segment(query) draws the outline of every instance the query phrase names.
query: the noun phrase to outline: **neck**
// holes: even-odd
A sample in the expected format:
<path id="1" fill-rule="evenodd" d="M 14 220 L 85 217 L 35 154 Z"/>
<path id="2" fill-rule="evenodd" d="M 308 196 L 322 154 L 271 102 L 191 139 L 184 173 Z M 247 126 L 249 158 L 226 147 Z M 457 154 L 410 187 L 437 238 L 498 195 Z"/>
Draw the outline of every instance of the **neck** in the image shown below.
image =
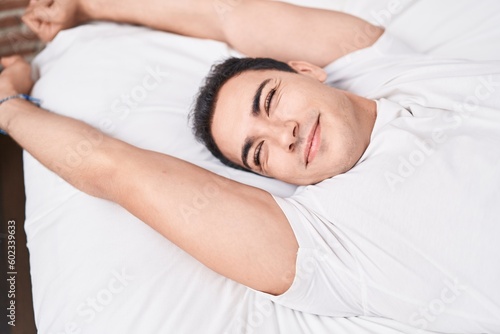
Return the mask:
<path id="1" fill-rule="evenodd" d="M 357 120 L 360 127 L 360 135 L 362 138 L 365 145 L 364 149 L 366 149 L 369 145 L 375 122 L 377 115 L 377 103 L 373 100 L 367 99 L 357 95 L 350 93 L 346 92 L 346 95 L 351 102 L 353 107 L 353 111 L 356 115 Z"/>
<path id="2" fill-rule="evenodd" d="M 368 136 L 371 136 L 377 115 L 377 105 L 375 101 L 358 96 L 351 93 L 346 94 L 350 100 L 353 106 L 354 111 L 358 120 L 368 133 Z"/>

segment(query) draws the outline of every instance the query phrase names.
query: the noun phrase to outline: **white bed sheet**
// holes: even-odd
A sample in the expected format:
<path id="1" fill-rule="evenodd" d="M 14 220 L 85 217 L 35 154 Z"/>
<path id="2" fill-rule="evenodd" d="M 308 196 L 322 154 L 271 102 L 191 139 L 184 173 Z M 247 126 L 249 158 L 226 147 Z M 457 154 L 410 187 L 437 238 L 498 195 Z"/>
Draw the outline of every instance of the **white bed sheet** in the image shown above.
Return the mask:
<path id="1" fill-rule="evenodd" d="M 29 155 L 25 154 L 25 179 L 27 199 L 25 227 L 28 237 L 36 321 L 39 333 L 336 333 L 426 333 L 388 319 L 358 317 L 349 319 L 321 317 L 293 311 L 271 303 L 252 291 L 212 272 L 115 204 L 88 196 L 78 191 L 44 168 Z M 264 188 L 278 195 L 291 194 L 293 187 L 223 167 L 192 137 L 186 116 L 197 88 L 212 62 L 231 53 L 224 44 L 171 35 L 142 28 L 106 23 L 99 23 L 62 32 L 34 62 L 41 76 L 32 94 L 42 98 L 44 107 L 55 112 L 81 119 L 112 135 L 138 146 L 178 156 L 226 176 Z M 319 0 L 315 5 L 341 8 L 376 22 L 378 16 L 372 13 L 394 13 L 383 24 L 418 50 L 442 56 L 478 59 L 500 58 L 500 30 L 492 24 L 500 18 L 499 3 L 493 0 L 477 2 L 463 0 L 435 2 L 429 0 L 399 1 L 400 7 L 395 8 L 396 0 L 373 2 L 361 0 L 331 3 Z M 78 155 L 92 154 L 88 144 L 83 142 L 79 148 L 67 148 L 69 163 L 78 163 Z M 467 35 L 463 33 L 465 26 L 473 27 Z M 192 201 L 204 201 L 201 195 Z"/>

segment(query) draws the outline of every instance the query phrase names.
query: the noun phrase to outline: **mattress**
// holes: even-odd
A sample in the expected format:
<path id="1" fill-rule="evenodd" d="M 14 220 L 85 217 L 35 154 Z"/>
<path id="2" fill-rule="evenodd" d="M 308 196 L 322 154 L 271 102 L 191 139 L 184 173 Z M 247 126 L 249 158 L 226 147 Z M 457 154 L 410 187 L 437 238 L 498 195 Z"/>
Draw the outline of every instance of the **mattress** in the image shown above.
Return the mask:
<path id="1" fill-rule="evenodd" d="M 208 269 L 116 204 L 89 196 L 73 188 L 25 152 L 24 163 L 27 202 L 25 227 L 28 239 L 36 323 L 39 333 L 322 333 L 384 333 L 429 333 L 389 319 L 364 317 L 334 318 L 301 313 L 273 303 L 251 290 Z M 295 188 L 284 183 L 224 167 L 192 136 L 188 118 L 194 95 L 212 63 L 236 53 L 223 43 L 184 37 L 140 27 L 104 22 L 96 22 L 61 32 L 33 62 L 38 80 L 31 94 L 43 100 L 42 106 L 50 111 L 83 120 L 110 135 L 140 147 L 177 156 L 229 178 L 259 187 L 281 196 L 292 194 Z M 500 59 L 500 3 L 494 0 L 472 1 L 393 0 L 376 2 L 359 0 L 319 1 L 292 1 L 298 4 L 342 10 L 381 25 L 419 51 L 445 58 Z M 80 153 L 69 147 L 66 153 L 69 159 L 78 159 Z"/>

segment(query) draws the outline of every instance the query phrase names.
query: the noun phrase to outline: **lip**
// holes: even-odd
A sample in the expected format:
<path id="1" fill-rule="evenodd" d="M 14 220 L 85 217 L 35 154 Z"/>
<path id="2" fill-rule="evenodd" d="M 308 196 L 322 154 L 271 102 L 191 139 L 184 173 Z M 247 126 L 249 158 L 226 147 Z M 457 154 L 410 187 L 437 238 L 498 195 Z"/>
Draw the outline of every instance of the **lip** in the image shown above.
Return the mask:
<path id="1" fill-rule="evenodd" d="M 320 122 L 320 118 L 319 116 L 317 121 L 313 126 L 309 135 L 307 141 L 304 154 L 305 156 L 305 161 L 306 167 L 313 161 L 319 149 L 321 143 L 320 139 L 321 129 Z"/>

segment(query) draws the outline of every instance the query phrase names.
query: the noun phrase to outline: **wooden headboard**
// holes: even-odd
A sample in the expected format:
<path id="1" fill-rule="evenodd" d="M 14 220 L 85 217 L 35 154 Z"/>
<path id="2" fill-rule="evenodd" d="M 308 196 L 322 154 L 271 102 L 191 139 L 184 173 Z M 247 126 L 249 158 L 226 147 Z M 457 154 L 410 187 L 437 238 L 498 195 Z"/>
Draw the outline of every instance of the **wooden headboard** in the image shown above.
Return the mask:
<path id="1" fill-rule="evenodd" d="M 0 134 L 0 268 L 0 290 L 3 296 L 0 300 L 1 312 L 0 333 L 11 334 L 36 334 L 34 319 L 31 291 L 31 280 L 29 268 L 29 254 L 26 245 L 26 236 L 24 232 L 24 224 L 25 214 L 24 209 L 25 201 L 22 159 L 22 149 L 10 138 Z M 16 54 L 21 54 L 29 61 L 43 48 L 43 44 L 36 37 L 21 21 L 21 16 L 29 0 L 0 0 L 0 57 Z M 8 292 L 10 288 L 7 283 L 8 262 L 7 243 L 7 223 L 12 220 L 16 222 L 15 245 L 15 269 L 17 273 L 15 283 L 16 327 L 7 324 L 7 307 L 9 307 Z"/>

